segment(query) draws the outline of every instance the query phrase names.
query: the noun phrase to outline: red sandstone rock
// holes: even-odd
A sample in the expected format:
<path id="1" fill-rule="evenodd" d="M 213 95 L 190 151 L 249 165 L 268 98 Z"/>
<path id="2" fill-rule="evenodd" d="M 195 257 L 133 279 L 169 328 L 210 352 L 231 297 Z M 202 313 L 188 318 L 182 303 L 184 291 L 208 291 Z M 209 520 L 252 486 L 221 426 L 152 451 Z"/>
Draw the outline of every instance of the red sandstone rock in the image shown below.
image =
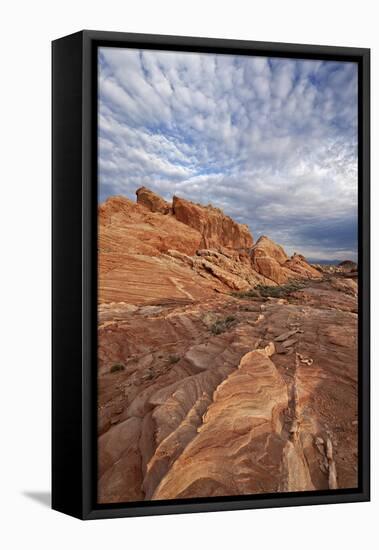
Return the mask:
<path id="1" fill-rule="evenodd" d="M 199 276 L 184 265 L 178 265 L 163 255 L 170 249 L 174 249 L 180 253 L 192 256 L 200 246 L 201 236 L 197 231 L 178 222 L 172 216 L 151 212 L 143 206 L 123 197 L 111 197 L 99 207 L 99 235 L 98 239 L 99 257 L 99 298 L 100 302 L 125 301 L 132 303 L 139 303 L 157 298 L 172 297 L 192 297 L 192 290 L 195 298 L 210 294 L 214 286 L 220 286 L 216 281 L 214 285 L 199 280 Z"/>
<path id="2" fill-rule="evenodd" d="M 296 278 L 319 278 L 320 274 L 318 270 L 312 267 L 306 260 L 304 256 L 295 254 L 289 259 L 283 248 L 265 236 L 261 236 L 252 249 L 251 254 L 252 265 L 257 272 L 279 285 L 284 284 L 290 280 Z"/>
<path id="3" fill-rule="evenodd" d="M 337 271 L 324 273 L 314 269 L 300 254 L 289 258 L 283 249 L 266 237 L 261 237 L 251 251 L 252 238 L 249 232 L 216 209 L 198 206 L 182 199 L 175 199 L 179 214 L 165 211 L 167 203 L 146 189 L 139 190 L 138 204 L 123 197 L 112 197 L 99 207 L 98 412 L 99 451 L 98 492 L 100 503 L 128 502 L 141 500 L 357 487 L 357 285 L 355 280 Z M 262 298 L 253 292 L 250 300 L 231 290 L 249 290 L 259 284 L 276 285 L 301 278 L 305 285 L 281 298 Z"/>
<path id="4" fill-rule="evenodd" d="M 99 432 L 100 465 L 99 492 L 101 503 L 124 500 L 192 497 L 322 489 L 355 487 L 357 483 L 356 463 L 357 441 L 357 315 L 351 312 L 356 306 L 356 297 L 346 293 L 344 288 L 335 289 L 328 282 L 309 281 L 303 292 L 319 297 L 308 303 L 299 297 L 291 304 L 278 300 L 263 302 L 221 296 L 195 302 L 136 307 L 116 303 L 99 307 Z M 211 330 L 216 321 L 231 316 L 236 320 L 222 332 L 216 334 Z M 287 348 L 275 349 L 295 338 L 291 354 Z M 121 363 L 125 369 L 112 374 L 111 366 Z M 346 311 L 340 310 L 344 298 Z"/>
<path id="5" fill-rule="evenodd" d="M 284 266 L 297 274 L 301 278 L 321 278 L 318 270 L 309 264 L 303 256 L 299 254 L 294 254 L 290 259 L 285 262 Z"/>
<path id="6" fill-rule="evenodd" d="M 170 204 L 163 199 L 158 195 L 145 187 L 141 187 L 136 191 L 137 199 L 137 203 L 144 206 L 153 212 L 159 212 L 163 214 L 167 214 L 170 212 L 171 208 Z"/>
<path id="7" fill-rule="evenodd" d="M 123 197 L 112 197 L 99 207 L 99 242 L 102 250 L 103 272 L 113 271 L 114 266 L 123 267 L 122 254 L 157 256 L 168 251 L 176 251 L 190 257 L 197 253 L 200 248 L 206 247 L 207 253 L 203 251 L 202 256 L 206 256 L 207 264 L 197 262 L 197 268 L 208 265 L 208 273 L 212 272 L 216 278 L 229 288 L 245 288 L 247 284 L 282 284 L 293 278 L 310 278 L 319 277 L 319 271 L 308 264 L 302 255 L 294 255 L 289 259 L 282 247 L 263 235 L 252 248 L 250 262 L 248 251 L 253 242 L 248 228 L 235 222 L 219 210 L 209 206 L 204 207 L 176 197 L 173 200 L 173 215 L 169 215 L 171 205 L 143 186 L 137 191 L 138 205 Z M 241 281 L 228 284 L 229 274 L 238 277 Z M 218 268 L 228 272 L 223 275 Z M 213 268 L 208 263 L 218 266 Z M 130 256 L 127 260 L 130 266 Z"/>
<path id="8" fill-rule="evenodd" d="M 104 203 L 99 206 L 99 244 L 101 253 L 100 260 L 106 254 L 112 251 L 120 254 L 145 254 L 151 256 L 156 256 L 171 248 L 192 255 L 200 247 L 201 235 L 195 230 L 178 223 L 173 217 L 151 212 L 144 207 L 124 197 L 116 196 L 107 199 Z"/>
<path id="9" fill-rule="evenodd" d="M 184 296 L 195 300 L 201 296 L 209 296 L 212 291 L 227 292 L 234 290 L 246 290 L 259 284 L 269 285 L 282 284 L 293 278 L 314 278 L 320 276 L 319 271 L 310 266 L 302 256 L 296 255 L 289 259 L 281 246 L 263 235 L 251 249 L 252 238 L 246 226 L 238 224 L 214 207 L 205 207 L 174 197 L 174 214 L 170 213 L 168 203 L 146 188 L 140 188 L 137 192 L 138 200 L 137 204 L 123 197 L 112 197 L 99 207 L 99 292 L 101 301 L 128 301 L 135 304 L 148 300 Z M 151 273 L 155 273 L 155 281 L 151 280 Z M 201 248 L 207 244 L 214 248 Z"/>
<path id="10" fill-rule="evenodd" d="M 237 223 L 218 209 L 211 206 L 203 206 L 175 196 L 173 198 L 173 212 L 177 220 L 197 230 L 202 236 L 201 248 L 217 248 L 222 246 L 234 249 L 243 249 L 250 248 L 253 244 L 253 238 L 247 226 Z"/>
<path id="11" fill-rule="evenodd" d="M 280 484 L 282 453 L 286 442 L 281 436 L 280 412 L 288 406 L 288 398 L 286 385 L 272 361 L 259 351 L 252 351 L 242 357 L 239 365 L 217 388 L 213 396 L 213 400 L 203 417 L 202 423 L 196 434 L 158 486 L 153 495 L 153 499 L 181 498 L 249 494 L 276 492 Z"/>
<path id="12" fill-rule="evenodd" d="M 252 251 L 252 257 L 254 258 L 259 251 L 261 256 L 267 256 L 277 261 L 281 265 L 285 263 L 289 259 L 283 248 L 278 244 L 272 241 L 271 239 L 264 235 L 262 235 L 255 244 L 255 245 Z"/>

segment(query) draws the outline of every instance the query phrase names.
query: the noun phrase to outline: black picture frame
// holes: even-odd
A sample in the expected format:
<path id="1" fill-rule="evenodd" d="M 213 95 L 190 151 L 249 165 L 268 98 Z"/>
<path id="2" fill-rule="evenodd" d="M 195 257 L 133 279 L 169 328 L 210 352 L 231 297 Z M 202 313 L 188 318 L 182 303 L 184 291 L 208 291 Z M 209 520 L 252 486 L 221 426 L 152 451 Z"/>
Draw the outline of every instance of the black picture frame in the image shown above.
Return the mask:
<path id="1" fill-rule="evenodd" d="M 53 281 L 52 302 L 52 508 L 81 519 L 89 519 L 227 510 L 368 501 L 370 497 L 370 191 L 370 49 L 187 37 L 136 34 L 85 30 L 56 40 L 52 44 L 52 204 L 53 224 L 52 277 Z M 118 46 L 166 50 L 261 55 L 294 58 L 355 61 L 358 65 L 359 86 L 358 161 L 359 190 L 358 194 L 359 290 L 359 488 L 349 489 L 217 498 L 158 501 L 103 505 L 96 504 L 96 386 L 97 328 L 96 324 L 97 266 L 96 240 L 97 232 L 97 52 L 98 46 Z"/>

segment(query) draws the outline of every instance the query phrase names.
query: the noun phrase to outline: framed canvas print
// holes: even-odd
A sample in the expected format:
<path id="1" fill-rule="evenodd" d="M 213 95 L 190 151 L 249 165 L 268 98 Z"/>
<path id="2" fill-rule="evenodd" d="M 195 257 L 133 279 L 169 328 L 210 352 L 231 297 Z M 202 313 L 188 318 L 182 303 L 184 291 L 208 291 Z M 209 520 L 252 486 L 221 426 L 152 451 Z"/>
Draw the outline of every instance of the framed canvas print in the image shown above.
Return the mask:
<path id="1" fill-rule="evenodd" d="M 369 498 L 369 49 L 84 31 L 53 41 L 53 508 L 83 519 L 363 501 Z"/>

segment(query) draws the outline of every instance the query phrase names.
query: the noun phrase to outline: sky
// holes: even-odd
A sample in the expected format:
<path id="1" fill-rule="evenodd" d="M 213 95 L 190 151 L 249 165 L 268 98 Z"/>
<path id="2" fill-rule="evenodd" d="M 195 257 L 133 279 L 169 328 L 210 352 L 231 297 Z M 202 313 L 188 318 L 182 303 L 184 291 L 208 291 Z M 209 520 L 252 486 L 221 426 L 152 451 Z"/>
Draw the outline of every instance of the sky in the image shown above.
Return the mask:
<path id="1" fill-rule="evenodd" d="M 212 204 L 240 223 L 248 223 L 255 241 L 264 234 L 283 246 L 289 254 L 299 252 L 314 260 L 357 259 L 357 67 L 355 63 L 341 62 L 117 48 L 100 48 L 98 70 L 98 145 L 99 201 L 120 193 L 135 201 L 135 190 L 144 185 L 170 201 L 174 194 L 201 204 Z"/>

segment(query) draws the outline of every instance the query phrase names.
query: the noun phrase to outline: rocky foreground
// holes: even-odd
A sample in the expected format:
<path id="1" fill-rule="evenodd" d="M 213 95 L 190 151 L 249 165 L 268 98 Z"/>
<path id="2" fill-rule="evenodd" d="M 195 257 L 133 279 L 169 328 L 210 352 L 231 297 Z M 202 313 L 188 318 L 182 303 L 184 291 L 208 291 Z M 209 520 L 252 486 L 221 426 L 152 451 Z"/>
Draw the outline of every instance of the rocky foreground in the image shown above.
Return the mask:
<path id="1" fill-rule="evenodd" d="M 99 503 L 115 502 L 349 488 L 357 486 L 357 287 L 354 266 L 333 270 L 310 266 L 302 255 L 287 256 L 284 250 L 265 236 L 255 243 L 247 227 L 234 222 L 219 210 L 175 198 L 171 204 L 144 188 L 137 191 L 137 204 L 123 197 L 112 197 L 99 207 L 99 346 L 98 359 Z"/>

